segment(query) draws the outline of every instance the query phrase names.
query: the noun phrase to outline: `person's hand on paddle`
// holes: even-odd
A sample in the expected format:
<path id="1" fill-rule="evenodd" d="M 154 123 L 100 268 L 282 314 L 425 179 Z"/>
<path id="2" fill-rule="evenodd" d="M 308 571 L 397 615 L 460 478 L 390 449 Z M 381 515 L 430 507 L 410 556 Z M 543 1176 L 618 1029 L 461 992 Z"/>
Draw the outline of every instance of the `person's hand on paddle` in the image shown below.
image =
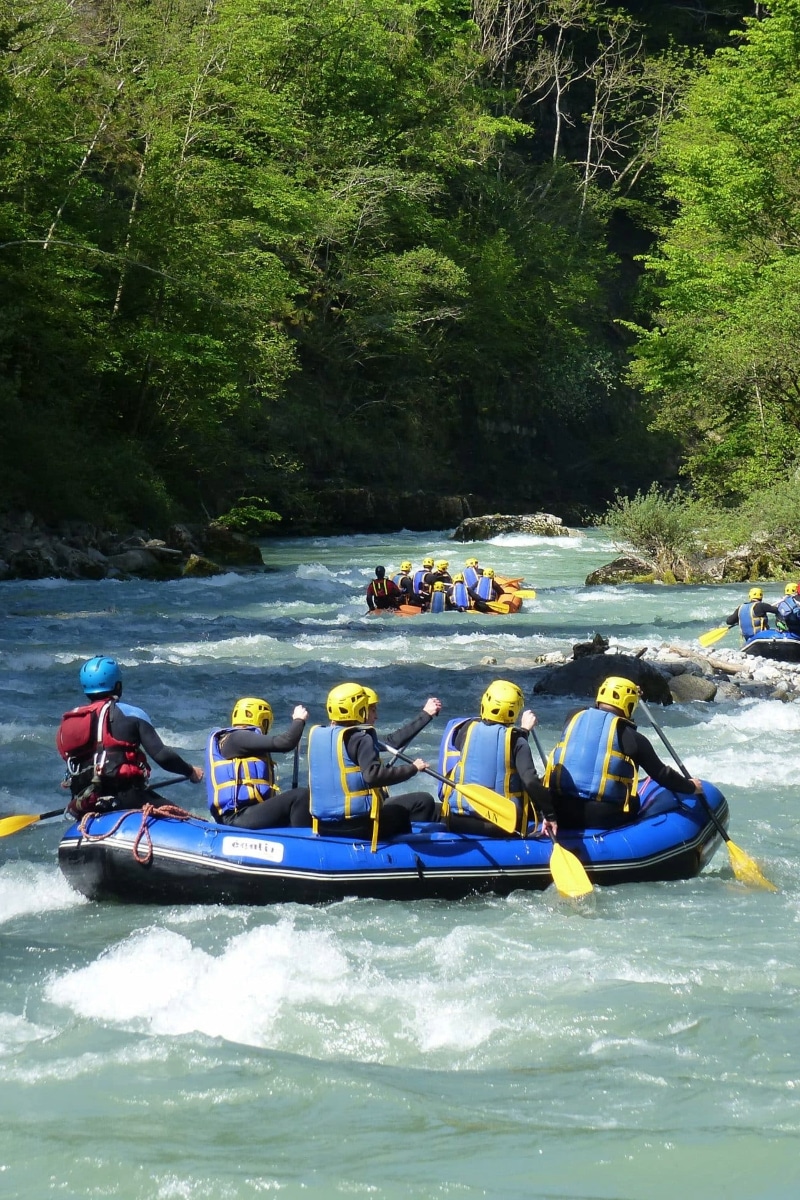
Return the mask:
<path id="1" fill-rule="evenodd" d="M 544 818 L 542 822 L 542 835 L 550 837 L 553 841 L 557 837 L 558 831 L 557 821 L 554 819 L 550 819 Z"/>
<path id="2" fill-rule="evenodd" d="M 693 777 L 689 777 L 691 782 L 694 784 L 694 794 L 698 795 L 702 793 L 703 789 L 703 785 L 701 780 Z"/>
<path id="3" fill-rule="evenodd" d="M 307 709 L 302 704 L 298 704 L 293 710 L 292 715 L 292 720 L 301 720 L 305 722 L 308 718 L 309 714 Z"/>
<path id="4" fill-rule="evenodd" d="M 194 784 L 198 784 L 204 780 L 204 769 L 193 764 L 191 774 L 187 777 L 190 782 Z"/>
<path id="5" fill-rule="evenodd" d="M 423 772 L 429 770 L 429 765 L 424 759 L 420 758 L 413 759 L 413 764 L 418 772 Z"/>
<path id="6" fill-rule="evenodd" d="M 442 703 L 438 698 L 430 697 L 423 706 L 423 711 L 430 716 L 434 717 L 438 715 L 442 707 Z"/>
<path id="7" fill-rule="evenodd" d="M 532 710 L 525 710 L 522 714 L 520 721 L 520 726 L 525 732 L 532 730 L 538 723 L 538 719 Z"/>

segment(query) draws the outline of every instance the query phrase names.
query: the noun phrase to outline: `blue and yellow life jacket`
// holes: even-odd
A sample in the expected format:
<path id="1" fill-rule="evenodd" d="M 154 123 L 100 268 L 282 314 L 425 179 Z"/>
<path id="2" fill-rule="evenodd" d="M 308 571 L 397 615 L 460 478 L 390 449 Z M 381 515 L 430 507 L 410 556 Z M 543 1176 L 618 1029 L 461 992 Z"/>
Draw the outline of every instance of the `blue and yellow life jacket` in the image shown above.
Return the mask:
<path id="1" fill-rule="evenodd" d="M 454 782 L 466 784 L 480 784 L 514 800 L 521 806 L 523 795 L 522 781 L 514 768 L 511 752 L 511 744 L 514 727 L 493 723 L 488 723 L 475 719 L 469 725 L 460 757 L 454 772 Z M 450 800 L 451 812 L 466 815 L 476 815 L 470 804 L 455 788 Z"/>
<path id="2" fill-rule="evenodd" d="M 479 579 L 482 574 L 474 566 L 466 566 L 463 571 L 465 581 L 468 588 L 475 588 Z"/>
<path id="3" fill-rule="evenodd" d="M 776 607 L 788 631 L 795 634 L 800 634 L 800 599 L 795 595 L 791 595 L 785 597 L 779 601 Z"/>
<path id="4" fill-rule="evenodd" d="M 220 751 L 220 741 L 234 730 L 230 727 L 212 731 L 207 743 L 205 779 L 209 809 L 218 820 L 271 797 L 277 790 L 277 774 L 271 756 L 238 758 L 225 758 Z M 248 732 L 262 733 L 258 727 L 246 727 Z"/>
<path id="5" fill-rule="evenodd" d="M 461 609 L 468 609 L 470 606 L 470 601 L 466 583 L 462 581 L 458 581 L 453 584 L 452 597 L 452 601 L 456 608 Z"/>
<path id="6" fill-rule="evenodd" d="M 434 613 L 441 613 L 445 611 L 446 607 L 446 593 L 444 589 L 438 589 L 434 588 L 431 593 L 429 612 Z"/>
<path id="7" fill-rule="evenodd" d="M 767 617 L 765 616 L 754 617 L 753 611 L 756 604 L 761 602 L 756 601 L 742 604 L 739 609 L 738 619 L 742 636 L 745 640 L 749 640 L 755 633 L 760 632 L 769 628 Z"/>
<path id="8" fill-rule="evenodd" d="M 423 595 L 427 594 L 427 588 L 423 588 L 423 582 L 425 575 L 429 573 L 429 568 L 420 568 L 415 573 L 413 577 L 413 584 L 412 584 L 414 593 L 418 595 Z"/>
<path id="9" fill-rule="evenodd" d="M 347 752 L 344 739 L 356 726 L 313 726 L 309 732 L 308 761 L 311 816 L 319 820 L 334 821 L 370 814 L 374 790 L 366 785 L 358 765 Z M 378 752 L 379 744 L 375 729 L 360 727 L 361 731 L 369 733 Z"/>
<path id="10" fill-rule="evenodd" d="M 471 718 L 463 716 L 450 719 L 446 726 L 441 739 L 438 756 L 438 773 L 443 776 L 451 777 L 461 757 L 461 751 L 455 746 L 455 739 L 458 732 Z M 452 786 L 439 782 L 438 793 L 440 800 L 449 800 L 452 793 Z"/>
<path id="11" fill-rule="evenodd" d="M 493 591 L 493 578 L 483 573 L 478 580 L 476 588 L 477 595 L 481 600 L 488 601 L 492 599 Z"/>
<path id="12" fill-rule="evenodd" d="M 633 759 L 623 753 L 619 744 L 619 717 L 596 708 L 579 711 L 570 721 L 563 737 L 551 754 L 544 782 L 558 794 L 613 803 L 628 812 L 631 798 L 636 794 L 638 771 Z"/>

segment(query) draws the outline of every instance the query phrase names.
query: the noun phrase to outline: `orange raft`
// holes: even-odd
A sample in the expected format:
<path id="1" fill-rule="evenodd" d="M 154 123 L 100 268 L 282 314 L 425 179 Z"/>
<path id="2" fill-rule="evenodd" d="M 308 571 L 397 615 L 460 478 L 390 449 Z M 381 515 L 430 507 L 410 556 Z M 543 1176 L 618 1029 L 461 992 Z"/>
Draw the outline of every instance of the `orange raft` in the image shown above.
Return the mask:
<path id="1" fill-rule="evenodd" d="M 507 578 L 495 576 L 495 582 L 503 589 L 500 597 L 494 601 L 486 601 L 486 608 L 489 614 L 504 615 L 518 612 L 522 608 L 523 596 L 517 594 L 521 588 L 523 581 L 522 577 L 514 578 Z M 368 615 L 387 615 L 409 617 L 421 615 L 423 610 L 415 605 L 403 604 L 393 609 L 374 610 Z M 531 589 L 525 589 L 525 598 L 535 598 L 535 592 Z M 468 612 L 484 612 L 472 607 Z"/>

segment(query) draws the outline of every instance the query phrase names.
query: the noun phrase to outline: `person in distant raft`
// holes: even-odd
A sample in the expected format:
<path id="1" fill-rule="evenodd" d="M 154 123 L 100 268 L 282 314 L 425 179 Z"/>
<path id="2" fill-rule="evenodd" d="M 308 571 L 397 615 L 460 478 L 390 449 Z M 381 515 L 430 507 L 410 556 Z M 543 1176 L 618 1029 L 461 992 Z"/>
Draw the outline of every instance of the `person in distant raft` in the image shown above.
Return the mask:
<path id="1" fill-rule="evenodd" d="M 408 604 L 413 604 L 417 603 L 414 592 L 412 569 L 412 563 L 408 560 L 404 560 L 400 565 L 398 572 L 392 577 L 392 581 L 398 586 L 403 594 L 403 603 Z"/>
<path id="2" fill-rule="evenodd" d="M 542 820 L 542 833 L 555 837 L 557 833 L 556 815 L 552 799 L 536 772 L 528 740 L 529 731 L 538 723 L 533 710 L 523 710 L 524 696 L 517 684 L 504 680 L 494 680 L 481 697 L 479 719 L 453 720 L 445 731 L 439 758 L 441 773 L 453 779 L 454 783 L 479 784 L 515 801 L 518 812 L 518 832 L 527 833 L 527 821 L 522 829 L 523 814 L 528 811 L 525 796 L 532 802 L 534 811 L 531 815 Z M 497 827 L 476 814 L 467 800 L 455 789 L 444 785 L 443 794 L 450 806 L 449 827 L 457 832 L 476 833 L 486 836 L 504 836 Z"/>
<path id="3" fill-rule="evenodd" d="M 413 579 L 414 592 L 421 608 L 426 609 L 429 605 L 432 587 L 432 580 L 434 561 L 432 557 L 428 556 L 422 560 L 421 566 L 415 573 Z"/>
<path id="4" fill-rule="evenodd" d="M 369 611 L 390 609 L 396 607 L 403 602 L 403 591 L 390 579 L 385 579 L 385 566 L 376 566 L 375 571 L 375 579 L 371 581 L 367 588 L 366 596 Z"/>
<path id="5" fill-rule="evenodd" d="M 777 624 L 779 628 L 800 637 L 800 597 L 797 592 L 800 585 L 793 583 L 786 584 L 784 597 L 779 602 L 777 606 L 779 616 Z"/>
<path id="6" fill-rule="evenodd" d="M 577 710 L 567 718 L 561 740 L 550 755 L 545 780 L 553 797 L 560 826 L 571 828 L 613 828 L 634 821 L 640 812 L 637 790 L 638 770 L 643 770 L 659 785 L 678 794 L 699 794 L 703 787 L 698 779 L 689 779 L 660 760 L 648 739 L 639 733 L 632 718 L 640 696 L 640 688 L 628 679 L 613 676 L 605 679 L 597 692 L 595 707 Z"/>
<path id="7" fill-rule="evenodd" d="M 780 615 L 777 607 L 763 601 L 763 590 L 759 587 L 754 587 L 749 590 L 748 602 L 738 606 L 736 610 L 726 618 L 725 623 L 729 626 L 739 625 L 742 637 L 747 640 L 753 637 L 755 633 L 770 629 L 767 614 Z"/>
<path id="8" fill-rule="evenodd" d="M 303 705 L 294 706 L 291 725 L 284 733 L 269 733 L 273 720 L 273 711 L 267 700 L 247 696 L 238 700 L 233 708 L 230 726 L 214 730 L 208 738 L 206 757 L 206 785 L 209 808 L 216 822 L 251 829 L 273 828 L 283 826 L 308 827 L 311 823 L 308 788 L 300 787 L 280 792 L 272 754 L 293 752 L 301 739 L 309 713 Z"/>
<path id="9" fill-rule="evenodd" d="M 382 838 L 387 839 L 411 831 L 411 821 L 426 822 L 434 820 L 436 807 L 434 797 L 424 791 L 389 797 L 386 790 L 391 785 L 406 782 L 429 765 L 419 757 L 412 763 L 383 764 L 380 757 L 378 735 L 368 724 L 369 700 L 367 692 L 361 684 L 347 682 L 334 687 L 327 696 L 327 712 L 331 723 L 327 727 L 315 726 L 310 730 L 308 755 L 311 814 L 318 832 L 334 836 L 369 838 L 373 832 L 372 811 L 375 798 L 380 806 L 380 830 Z"/>
<path id="10" fill-rule="evenodd" d="M 203 769 L 192 765 L 163 743 L 144 711 L 121 701 L 122 677 L 118 663 L 110 658 L 96 655 L 81 667 L 79 678 L 88 702 L 63 715 L 56 737 L 57 747 L 67 766 L 67 775 L 63 785 L 72 793 L 66 812 L 77 819 L 87 813 L 123 809 L 140 808 L 146 803 L 163 799 L 147 787 L 151 771 L 147 754 L 164 769 L 199 784 L 203 778 Z"/>

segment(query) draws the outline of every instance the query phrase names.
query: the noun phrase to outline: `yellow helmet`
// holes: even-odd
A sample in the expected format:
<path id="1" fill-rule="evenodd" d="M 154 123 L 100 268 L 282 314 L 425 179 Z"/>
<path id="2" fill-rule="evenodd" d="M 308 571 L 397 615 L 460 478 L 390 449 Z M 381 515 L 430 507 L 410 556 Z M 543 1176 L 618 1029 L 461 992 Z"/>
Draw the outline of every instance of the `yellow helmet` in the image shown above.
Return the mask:
<path id="1" fill-rule="evenodd" d="M 632 717 L 637 706 L 640 695 L 640 688 L 633 682 L 627 678 L 611 676 L 605 679 L 600 686 L 596 698 L 596 703 L 602 703 L 621 710 L 628 718 Z"/>
<path id="2" fill-rule="evenodd" d="M 433 586 L 433 591 L 440 592 L 445 590 L 445 584 L 441 581 L 437 581 Z"/>
<path id="3" fill-rule="evenodd" d="M 453 583 L 460 582 L 464 582 L 464 577 L 463 573 L 458 573 L 453 576 Z"/>
<path id="4" fill-rule="evenodd" d="M 427 568 L 433 568 L 434 564 L 434 561 L 432 557 L 427 557 L 422 560 L 422 567 Z"/>
<path id="5" fill-rule="evenodd" d="M 470 567 L 478 567 L 478 559 L 473 557 L 466 560 L 465 566 Z"/>
<path id="6" fill-rule="evenodd" d="M 511 725 L 515 723 L 522 711 L 524 700 L 523 693 L 517 685 L 505 680 L 495 680 L 488 687 L 481 698 L 480 719 L 507 725 Z"/>
<path id="7" fill-rule="evenodd" d="M 763 599 L 763 590 L 758 587 L 754 587 L 750 589 L 748 597 L 749 601 L 759 601 Z"/>
<path id="8" fill-rule="evenodd" d="M 365 685 L 362 688 L 366 695 L 368 706 L 378 705 L 379 701 L 378 694 L 371 688 Z"/>
<path id="9" fill-rule="evenodd" d="M 495 574 L 494 570 L 491 568 L 485 568 L 483 572 L 484 575 L 490 578 L 494 578 Z"/>
<path id="10" fill-rule="evenodd" d="M 798 589 L 798 585 L 795 583 L 787 583 L 784 590 L 784 594 L 787 596 L 797 594 Z"/>
<path id="11" fill-rule="evenodd" d="M 449 564 L 449 560 L 438 560 L 435 565 L 437 571 L 447 571 Z"/>
<path id="12" fill-rule="evenodd" d="M 259 727 L 263 733 L 267 733 L 273 721 L 273 711 L 269 703 L 263 699 L 249 697 L 238 699 L 234 706 L 231 718 L 231 725 L 246 725 Z"/>
<path id="13" fill-rule="evenodd" d="M 412 568 L 412 564 L 409 560 L 405 560 L 400 563 L 400 570 L 404 572 L 409 572 Z"/>
<path id="14" fill-rule="evenodd" d="M 328 694 L 326 707 L 328 716 L 331 721 L 356 721 L 363 722 L 367 720 L 368 707 L 369 703 L 366 689 L 361 684 L 348 682 L 336 686 Z"/>

